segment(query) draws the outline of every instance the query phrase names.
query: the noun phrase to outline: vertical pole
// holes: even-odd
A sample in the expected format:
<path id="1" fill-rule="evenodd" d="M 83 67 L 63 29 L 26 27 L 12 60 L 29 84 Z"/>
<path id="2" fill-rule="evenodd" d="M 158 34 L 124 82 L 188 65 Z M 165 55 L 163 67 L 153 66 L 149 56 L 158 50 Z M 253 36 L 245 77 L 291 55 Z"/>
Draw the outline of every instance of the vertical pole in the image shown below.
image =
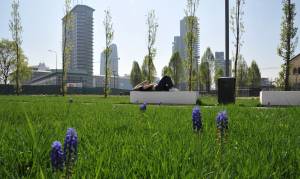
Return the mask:
<path id="1" fill-rule="evenodd" d="M 229 0 L 225 0 L 225 54 L 226 58 L 225 56 L 226 70 L 226 74 L 225 72 L 226 77 L 229 77 L 229 69 L 230 71 L 229 66 Z"/>

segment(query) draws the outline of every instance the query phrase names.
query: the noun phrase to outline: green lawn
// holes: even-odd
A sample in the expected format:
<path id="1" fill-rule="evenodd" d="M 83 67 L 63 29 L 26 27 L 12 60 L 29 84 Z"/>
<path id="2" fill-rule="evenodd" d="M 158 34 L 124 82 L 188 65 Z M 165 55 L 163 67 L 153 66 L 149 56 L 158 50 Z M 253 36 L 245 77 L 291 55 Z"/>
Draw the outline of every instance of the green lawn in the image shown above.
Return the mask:
<path id="1" fill-rule="evenodd" d="M 145 113 L 140 112 L 138 105 L 129 104 L 129 97 L 112 97 L 105 99 L 100 96 L 73 96 L 69 97 L 41 96 L 0 96 L 0 178 L 53 178 L 64 177 L 63 173 L 53 174 L 49 155 L 52 142 L 56 140 L 63 142 L 67 128 L 73 127 L 77 130 L 79 143 L 78 154 L 78 159 L 73 170 L 73 178 L 173 178 L 296 178 L 300 176 L 300 107 L 288 108 L 256 108 L 259 99 L 238 99 L 237 105 L 215 106 L 217 100 L 212 97 L 204 97 L 201 101 L 206 105 L 201 107 L 204 129 L 200 134 L 194 133 L 192 129 L 191 115 L 193 106 L 168 106 L 150 105 Z M 222 110 L 227 110 L 229 117 L 229 128 L 224 145 L 220 146 L 218 141 L 215 120 L 217 113 Z M 73 98 L 73 103 L 69 103 L 69 98 Z"/>

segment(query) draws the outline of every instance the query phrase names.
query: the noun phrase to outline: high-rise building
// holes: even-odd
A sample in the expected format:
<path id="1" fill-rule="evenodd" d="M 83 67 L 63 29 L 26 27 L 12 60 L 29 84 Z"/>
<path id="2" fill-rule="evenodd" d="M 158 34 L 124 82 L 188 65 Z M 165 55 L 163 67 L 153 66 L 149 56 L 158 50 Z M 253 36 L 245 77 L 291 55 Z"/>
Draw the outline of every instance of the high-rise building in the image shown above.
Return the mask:
<path id="1" fill-rule="evenodd" d="M 110 54 L 108 62 L 108 66 L 110 70 L 112 76 L 118 76 L 118 59 L 119 61 L 117 46 L 116 44 L 112 44 L 110 47 L 111 54 Z M 100 75 L 105 75 L 105 55 L 104 50 L 101 54 L 101 58 L 100 71 Z"/>
<path id="2" fill-rule="evenodd" d="M 225 76 L 226 67 L 226 63 L 225 59 L 224 52 L 215 52 L 215 62 L 214 67 L 216 71 L 219 68 L 221 68 Z M 231 76 L 231 60 L 229 60 L 229 76 Z"/>
<path id="3" fill-rule="evenodd" d="M 89 87 L 93 87 L 93 15 L 94 9 L 85 5 L 76 5 L 71 11 L 71 24 L 66 27 L 68 27 L 67 34 L 67 39 L 70 43 L 71 47 L 71 57 L 68 69 L 69 72 L 75 72 L 85 73 L 86 75 L 82 80 L 83 86 Z M 65 16 L 63 19 L 63 40 L 65 35 L 64 31 L 65 23 Z"/>
<path id="4" fill-rule="evenodd" d="M 187 17 L 186 17 L 181 20 L 180 21 L 180 36 L 176 36 L 174 37 L 173 48 L 173 53 L 178 52 L 179 52 L 181 58 L 185 60 L 187 59 L 186 41 L 186 37 L 188 32 L 187 27 Z M 195 33 L 197 36 L 194 46 L 194 61 L 195 59 L 194 63 L 197 64 L 199 63 L 200 56 L 199 33 L 199 26 L 198 19 L 197 17 L 196 29 L 195 27 L 196 32 Z M 196 65 L 193 66 L 196 67 Z"/>

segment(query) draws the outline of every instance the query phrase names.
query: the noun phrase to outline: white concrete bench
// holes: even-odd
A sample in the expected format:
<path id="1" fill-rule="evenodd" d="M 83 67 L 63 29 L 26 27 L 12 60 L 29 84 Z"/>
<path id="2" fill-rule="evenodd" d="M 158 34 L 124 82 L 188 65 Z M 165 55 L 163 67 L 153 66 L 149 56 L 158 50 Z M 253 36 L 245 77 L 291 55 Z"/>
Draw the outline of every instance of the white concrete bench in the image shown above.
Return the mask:
<path id="1" fill-rule="evenodd" d="M 261 91 L 260 94 L 260 102 L 262 105 L 269 106 L 267 105 L 276 106 L 299 106 L 300 104 L 300 91 Z"/>
<path id="2" fill-rule="evenodd" d="M 199 96 L 199 92 L 193 91 L 178 91 L 174 92 L 156 91 L 145 91 L 147 92 L 141 91 L 131 91 L 130 94 L 130 102 L 133 103 L 144 103 L 144 102 L 152 104 L 196 104 L 196 102 Z"/>

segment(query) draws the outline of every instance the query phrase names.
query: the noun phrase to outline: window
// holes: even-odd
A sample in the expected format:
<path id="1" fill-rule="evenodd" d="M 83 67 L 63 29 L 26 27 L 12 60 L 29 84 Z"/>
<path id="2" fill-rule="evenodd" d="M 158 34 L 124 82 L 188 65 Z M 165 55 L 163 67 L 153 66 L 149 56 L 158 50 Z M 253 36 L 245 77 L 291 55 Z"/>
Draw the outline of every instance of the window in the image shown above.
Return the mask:
<path id="1" fill-rule="evenodd" d="M 293 75 L 296 75 L 297 73 L 297 68 L 294 68 L 293 71 Z"/>
<path id="2" fill-rule="evenodd" d="M 298 73 L 300 76 L 300 66 L 298 69 Z"/>

